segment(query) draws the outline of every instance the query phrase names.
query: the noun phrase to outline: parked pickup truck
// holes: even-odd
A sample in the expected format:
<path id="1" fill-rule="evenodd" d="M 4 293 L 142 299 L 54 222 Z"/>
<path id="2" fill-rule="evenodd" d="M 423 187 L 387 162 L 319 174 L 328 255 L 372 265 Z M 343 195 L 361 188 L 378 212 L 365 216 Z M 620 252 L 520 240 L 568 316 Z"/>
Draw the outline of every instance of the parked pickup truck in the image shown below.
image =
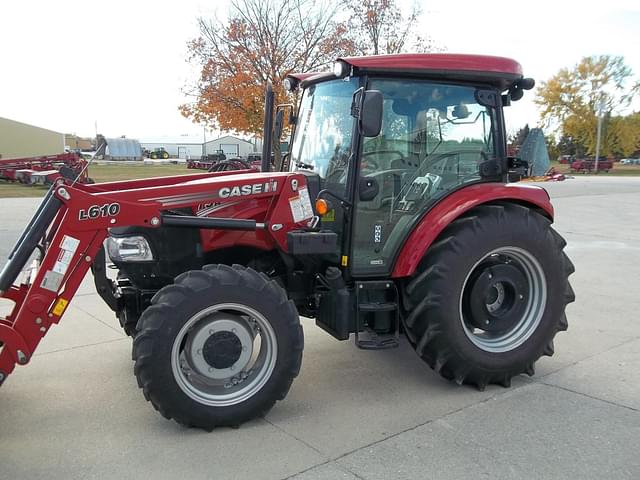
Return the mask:
<path id="1" fill-rule="evenodd" d="M 596 167 L 595 164 L 595 160 L 578 159 L 571 163 L 571 172 L 581 173 L 585 173 L 594 171 Z M 606 159 L 599 159 L 597 169 L 598 171 L 602 171 L 609 172 L 609 170 L 613 168 L 613 161 Z"/>

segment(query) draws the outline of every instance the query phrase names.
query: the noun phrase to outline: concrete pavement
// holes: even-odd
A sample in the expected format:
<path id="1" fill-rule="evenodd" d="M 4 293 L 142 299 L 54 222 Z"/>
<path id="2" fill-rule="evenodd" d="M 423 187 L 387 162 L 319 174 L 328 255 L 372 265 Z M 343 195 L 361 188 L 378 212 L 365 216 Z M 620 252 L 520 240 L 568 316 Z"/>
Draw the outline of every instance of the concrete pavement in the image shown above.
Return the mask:
<path id="1" fill-rule="evenodd" d="M 568 241 L 567 251 L 577 267 L 572 281 L 578 300 L 568 308 L 569 330 L 556 336 L 556 354 L 537 363 L 536 376 L 516 378 L 511 389 L 491 385 L 484 393 L 446 382 L 421 362 L 405 342 L 398 350 L 369 352 L 356 349 L 351 342 L 337 342 L 304 318 L 305 350 L 302 370 L 288 396 L 265 417 L 234 429 L 218 429 L 210 433 L 183 428 L 162 418 L 144 399 L 133 375 L 129 339 L 124 336 L 112 314 L 95 293 L 88 278 L 62 321 L 47 335 L 30 365 L 18 368 L 0 390 L 0 478 L 210 478 L 297 479 L 484 478 L 640 478 L 640 326 L 637 319 L 640 308 L 640 179 L 602 176 L 545 184 L 555 201 L 558 229 Z M 0 264 L 38 202 L 30 199 L 0 199 Z"/>

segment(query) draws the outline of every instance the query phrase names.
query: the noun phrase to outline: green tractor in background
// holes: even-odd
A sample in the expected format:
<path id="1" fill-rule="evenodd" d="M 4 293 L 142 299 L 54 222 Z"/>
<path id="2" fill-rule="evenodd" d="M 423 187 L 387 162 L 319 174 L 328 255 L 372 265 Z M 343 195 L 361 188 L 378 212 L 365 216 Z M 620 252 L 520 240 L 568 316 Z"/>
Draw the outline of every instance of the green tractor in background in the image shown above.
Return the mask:
<path id="1" fill-rule="evenodd" d="M 148 157 L 152 159 L 169 159 L 170 155 L 169 154 L 164 147 L 157 147 L 159 148 L 154 148 L 154 150 L 149 152 L 146 153 L 148 153 Z"/>

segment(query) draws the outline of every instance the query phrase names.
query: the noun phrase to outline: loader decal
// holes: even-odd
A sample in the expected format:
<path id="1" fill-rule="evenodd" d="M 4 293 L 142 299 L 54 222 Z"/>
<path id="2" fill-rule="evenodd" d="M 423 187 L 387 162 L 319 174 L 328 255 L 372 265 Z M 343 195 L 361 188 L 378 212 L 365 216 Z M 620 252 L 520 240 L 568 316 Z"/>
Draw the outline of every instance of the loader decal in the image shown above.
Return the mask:
<path id="1" fill-rule="evenodd" d="M 227 198 L 251 195 L 275 191 L 277 187 L 277 182 L 273 181 L 255 184 L 249 184 L 231 187 L 224 187 L 219 190 L 218 194 L 220 198 Z"/>
<path id="2" fill-rule="evenodd" d="M 121 209 L 119 203 L 109 203 L 111 204 L 97 205 L 93 205 L 86 209 L 81 209 L 79 212 L 78 219 L 81 221 L 86 220 L 90 220 L 102 217 L 115 216 L 119 214 Z"/>

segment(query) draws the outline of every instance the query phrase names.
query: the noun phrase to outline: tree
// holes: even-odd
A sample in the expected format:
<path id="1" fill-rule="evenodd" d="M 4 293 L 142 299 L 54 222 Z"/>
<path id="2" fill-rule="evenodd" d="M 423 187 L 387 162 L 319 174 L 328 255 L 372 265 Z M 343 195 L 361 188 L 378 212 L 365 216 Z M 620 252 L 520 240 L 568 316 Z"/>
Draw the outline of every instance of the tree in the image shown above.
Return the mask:
<path id="1" fill-rule="evenodd" d="M 528 135 L 529 135 L 530 129 L 528 124 L 524 124 L 526 125 L 522 128 L 521 128 L 514 134 L 509 138 L 509 142 L 512 146 L 517 148 L 521 147 Z"/>
<path id="2" fill-rule="evenodd" d="M 553 135 L 545 135 L 544 139 L 546 145 L 550 160 L 558 159 L 561 156 L 556 139 Z"/>
<path id="3" fill-rule="evenodd" d="M 407 51 L 416 52 L 423 52 L 439 50 L 432 39 L 426 35 L 418 33 L 421 14 L 421 10 L 417 3 L 413 4 L 407 15 L 404 15 L 395 0 L 342 0 L 342 4 L 349 15 L 349 29 L 348 33 L 359 55 L 393 54 Z"/>
<path id="4" fill-rule="evenodd" d="M 597 114 L 601 105 L 606 118 L 622 115 L 630 105 L 634 96 L 640 89 L 640 82 L 633 79 L 632 71 L 624 62 L 623 57 L 603 55 L 583 58 L 573 69 L 563 68 L 549 80 L 542 83 L 537 91 L 535 102 L 541 109 L 541 118 L 548 128 L 552 123 L 560 126 L 561 133 L 584 145 L 591 154 L 595 154 L 596 144 Z M 617 131 L 618 124 L 607 122 L 602 124 L 608 133 L 603 137 L 601 153 L 605 155 L 613 152 L 608 142 L 608 137 L 624 135 L 624 131 Z"/>
<path id="5" fill-rule="evenodd" d="M 199 68 L 200 74 L 196 82 L 187 87 L 187 92 L 194 100 L 179 107 L 184 116 L 207 126 L 249 134 L 260 134 L 263 123 L 264 90 L 268 81 L 273 84 L 276 102 L 289 102 L 282 84 L 286 75 L 292 72 L 306 72 L 322 69 L 337 57 L 354 53 L 353 45 L 345 36 L 346 26 L 333 20 L 336 10 L 314 0 L 232 0 L 229 17 L 226 21 L 198 18 L 200 36 L 189 43 L 189 61 Z"/>
<path id="6" fill-rule="evenodd" d="M 625 116 L 612 117 L 608 123 L 609 127 L 606 132 L 606 142 L 609 147 L 610 153 L 619 158 L 634 156 L 637 151 L 640 150 L 640 112 Z"/>
<path id="7" fill-rule="evenodd" d="M 562 135 L 558 141 L 556 147 L 558 151 L 558 155 L 571 155 L 577 158 L 583 157 L 586 152 L 586 147 L 577 141 L 573 137 L 566 135 Z"/>

